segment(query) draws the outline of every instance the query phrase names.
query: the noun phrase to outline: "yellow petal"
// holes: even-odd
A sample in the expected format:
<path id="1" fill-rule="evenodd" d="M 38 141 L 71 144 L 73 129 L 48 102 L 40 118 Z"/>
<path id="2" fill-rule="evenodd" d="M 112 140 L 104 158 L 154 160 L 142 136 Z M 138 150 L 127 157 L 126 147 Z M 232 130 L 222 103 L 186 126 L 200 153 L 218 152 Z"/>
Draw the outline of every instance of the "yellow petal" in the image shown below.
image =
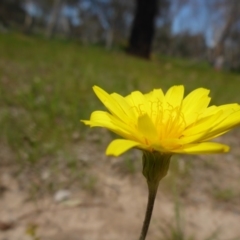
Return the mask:
<path id="1" fill-rule="evenodd" d="M 147 111 L 147 102 L 144 96 L 141 92 L 137 91 L 134 91 L 129 95 L 125 97 L 125 98 L 130 106 L 131 106 L 133 110 L 136 114 L 137 116 L 145 114 Z"/>
<path id="2" fill-rule="evenodd" d="M 198 122 L 194 123 L 193 127 L 188 127 L 186 131 L 184 131 L 183 135 L 189 135 L 190 138 L 193 136 L 190 136 L 190 135 L 201 134 L 201 127 L 203 133 L 205 130 L 205 136 L 204 134 L 201 138 L 197 139 L 201 141 L 206 141 L 210 139 L 215 138 L 227 132 L 233 127 L 236 126 L 228 125 L 227 123 L 233 116 L 236 113 L 233 111 L 239 111 L 239 113 L 240 113 L 240 109 L 238 104 L 227 104 L 218 107 L 214 106 L 212 106 L 206 109 L 206 111 L 200 116 L 207 116 L 199 120 Z M 236 120 L 236 124 L 238 124 L 240 118 L 240 114 L 237 113 Z M 225 129 L 221 128 L 221 125 L 229 126 Z M 201 125 L 202 126 L 198 129 L 199 128 L 197 127 Z"/>
<path id="3" fill-rule="evenodd" d="M 85 120 L 81 120 L 87 125 L 89 125 L 92 127 L 104 127 L 121 136 L 125 138 L 130 138 L 131 136 L 135 136 L 136 140 L 139 136 L 139 139 L 142 139 L 140 134 L 137 132 L 135 128 L 129 126 L 129 125 L 122 122 L 117 118 L 116 118 L 107 112 L 101 111 L 94 111 L 91 115 L 91 116 L 89 121 Z"/>
<path id="4" fill-rule="evenodd" d="M 198 114 L 200 113 L 197 113 L 198 115 L 197 119 L 201 119 L 215 114 L 221 110 L 223 109 L 218 109 L 220 108 L 214 105 L 211 106 L 207 107 L 206 109 L 202 110 L 202 113 Z"/>
<path id="5" fill-rule="evenodd" d="M 202 88 L 198 88 L 191 92 L 184 98 L 183 102 L 183 106 L 182 110 L 187 114 L 196 110 L 201 111 L 207 107 L 209 105 L 210 99 L 208 96 L 208 95 L 210 91 L 207 89 Z"/>
<path id="6" fill-rule="evenodd" d="M 155 142 L 157 140 L 158 136 L 157 131 L 150 118 L 146 113 L 138 118 L 138 129 L 146 139 L 150 140 L 150 142 Z"/>
<path id="7" fill-rule="evenodd" d="M 205 134 L 204 138 L 201 138 L 201 141 L 208 141 L 218 137 L 230 131 L 231 130 L 227 130 L 227 131 L 219 133 L 213 136 L 208 136 L 208 138 Z"/>
<path id="8" fill-rule="evenodd" d="M 223 144 L 211 142 L 204 142 L 202 143 L 190 144 L 182 146 L 181 148 L 173 150 L 172 152 L 186 154 L 203 154 L 220 153 L 224 153 L 229 151 L 229 146 Z"/>
<path id="9" fill-rule="evenodd" d="M 130 140 L 120 139 L 116 139 L 111 142 L 107 148 L 106 153 L 106 155 L 109 155 L 118 156 L 122 154 L 128 150 L 134 147 L 139 146 L 141 145 L 139 144 L 141 143 Z"/>
<path id="10" fill-rule="evenodd" d="M 190 93 L 184 98 L 182 106 L 182 111 L 184 114 L 187 125 L 188 125 L 194 122 L 196 118 L 202 111 L 206 109 L 209 104 L 211 99 L 208 96 L 208 95 L 210 91 L 206 89 L 202 88 L 198 88 Z"/>
<path id="11" fill-rule="evenodd" d="M 218 109 L 224 110 L 228 112 L 229 113 L 235 112 L 240 110 L 240 105 L 235 103 L 230 103 L 232 104 L 226 104 L 219 106 L 218 105 Z"/>
<path id="12" fill-rule="evenodd" d="M 220 111 L 215 114 L 214 115 L 203 118 L 198 121 L 191 126 L 188 127 L 184 130 L 182 134 L 185 138 L 185 136 L 190 136 L 204 132 L 207 134 L 214 126 L 221 116 L 223 112 L 221 111 Z"/>
<path id="13" fill-rule="evenodd" d="M 184 87 L 181 85 L 177 86 L 174 86 L 169 89 L 165 95 L 165 99 L 167 103 L 171 105 L 172 107 L 181 106 L 182 100 L 183 100 L 184 92 Z"/>
<path id="14" fill-rule="evenodd" d="M 123 111 L 126 115 L 126 117 L 128 117 L 133 120 L 136 120 L 136 115 L 134 113 L 133 109 L 128 103 L 124 97 L 116 93 L 112 93 L 111 96 L 116 100 L 114 101 L 118 102 L 119 106 Z"/>
<path id="15" fill-rule="evenodd" d="M 229 116 L 222 120 L 212 128 L 210 132 L 206 135 L 206 139 L 211 139 L 216 137 L 216 135 L 219 136 L 235 127 L 240 125 L 240 111 L 236 111 L 238 112 L 233 113 Z"/>
<path id="16" fill-rule="evenodd" d="M 181 141 L 180 144 L 183 145 L 189 144 L 191 143 L 202 142 L 202 139 L 206 139 L 205 138 L 208 133 L 207 129 L 205 132 L 201 132 L 193 135 L 185 136 L 181 137 L 180 140 Z M 211 130 L 210 128 L 209 131 Z"/>
<path id="17" fill-rule="evenodd" d="M 159 116 L 159 111 L 163 111 L 163 107 L 164 107 L 165 100 L 163 92 L 161 89 L 155 89 L 149 93 L 144 95 L 147 102 L 147 106 L 146 111 L 149 116 L 152 120 L 153 123 L 156 123 Z"/>
<path id="18" fill-rule="evenodd" d="M 157 102 L 155 103 L 163 102 L 164 100 L 164 94 L 162 90 L 163 89 L 155 89 L 149 93 L 144 95 L 147 100 L 151 102 Z"/>
<path id="19" fill-rule="evenodd" d="M 121 119 L 125 117 L 125 113 L 124 112 L 121 108 L 116 100 L 110 95 L 98 86 L 94 86 L 93 89 L 95 93 L 100 100 L 111 113 L 115 116 Z"/>

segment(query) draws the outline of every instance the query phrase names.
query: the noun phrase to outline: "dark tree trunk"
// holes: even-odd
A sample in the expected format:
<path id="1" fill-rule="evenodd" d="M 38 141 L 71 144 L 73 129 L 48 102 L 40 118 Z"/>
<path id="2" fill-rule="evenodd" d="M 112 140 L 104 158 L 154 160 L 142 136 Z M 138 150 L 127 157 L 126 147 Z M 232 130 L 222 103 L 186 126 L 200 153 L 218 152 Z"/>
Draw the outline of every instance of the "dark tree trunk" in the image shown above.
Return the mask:
<path id="1" fill-rule="evenodd" d="M 136 7 L 135 16 L 129 41 L 129 46 L 127 50 L 130 54 L 148 59 L 150 56 L 152 43 L 154 35 L 155 27 L 155 18 L 157 14 L 158 4 L 158 0 L 136 0 Z"/>

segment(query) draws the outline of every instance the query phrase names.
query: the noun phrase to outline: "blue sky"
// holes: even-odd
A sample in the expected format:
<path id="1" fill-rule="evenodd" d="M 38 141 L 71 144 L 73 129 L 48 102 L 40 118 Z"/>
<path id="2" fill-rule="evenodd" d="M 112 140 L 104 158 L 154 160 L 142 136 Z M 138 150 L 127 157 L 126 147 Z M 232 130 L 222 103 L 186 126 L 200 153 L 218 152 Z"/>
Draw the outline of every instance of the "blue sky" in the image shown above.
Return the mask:
<path id="1" fill-rule="evenodd" d="M 215 43 L 215 39 L 213 38 L 217 37 L 214 31 L 212 23 L 212 13 L 210 13 L 208 7 L 207 9 L 206 2 L 203 0 L 193 0 L 186 4 L 179 10 L 175 10 L 174 1 L 172 7 L 172 12 L 176 11 L 177 13 L 173 18 L 172 29 L 173 34 L 178 34 L 183 32 L 187 32 L 194 35 L 194 34 L 203 33 L 205 37 L 207 45 L 212 47 Z M 220 26 L 219 31 L 221 28 Z"/>

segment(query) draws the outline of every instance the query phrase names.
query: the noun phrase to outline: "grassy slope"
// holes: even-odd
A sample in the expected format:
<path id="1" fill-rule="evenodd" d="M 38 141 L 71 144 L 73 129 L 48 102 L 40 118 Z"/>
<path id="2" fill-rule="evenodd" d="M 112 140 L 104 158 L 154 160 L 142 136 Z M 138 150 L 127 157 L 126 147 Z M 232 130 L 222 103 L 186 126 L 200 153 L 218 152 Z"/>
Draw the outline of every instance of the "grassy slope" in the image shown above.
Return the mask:
<path id="1" fill-rule="evenodd" d="M 197 87 L 211 88 L 211 94 L 216 104 L 228 102 L 239 102 L 239 95 L 238 91 L 240 76 L 229 73 L 217 73 L 205 64 L 199 64 L 186 60 L 157 57 L 152 61 L 147 61 L 130 57 L 119 51 L 110 51 L 94 46 L 84 46 L 71 42 L 53 40 L 49 41 L 42 39 L 13 34 L 0 35 L 0 131 L 2 142 L 9 144 L 20 158 L 34 163 L 46 155 L 55 155 L 58 148 L 64 149 L 71 144 L 72 135 L 77 132 L 83 137 L 86 127 L 79 123 L 79 119 L 87 119 L 93 109 L 103 108 L 91 90 L 92 86 L 96 84 L 110 92 L 115 91 L 122 94 L 126 94 L 133 90 L 138 89 L 144 92 L 160 87 L 165 90 L 173 84 L 185 84 L 187 92 Z"/>

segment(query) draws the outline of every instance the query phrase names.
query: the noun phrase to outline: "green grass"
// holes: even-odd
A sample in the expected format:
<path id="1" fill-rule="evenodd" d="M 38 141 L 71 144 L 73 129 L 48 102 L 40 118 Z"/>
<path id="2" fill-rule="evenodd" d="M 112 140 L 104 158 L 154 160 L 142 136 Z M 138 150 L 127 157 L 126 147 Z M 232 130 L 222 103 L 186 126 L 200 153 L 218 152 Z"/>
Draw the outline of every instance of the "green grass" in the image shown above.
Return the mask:
<path id="1" fill-rule="evenodd" d="M 214 104 L 230 102 L 237 102 L 239 98 L 239 75 L 225 72 L 221 73 L 213 70 L 205 63 L 197 63 L 192 61 L 156 56 L 154 60 L 147 61 L 131 57 L 120 51 L 109 51 L 97 46 L 85 46 L 80 43 L 60 40 L 49 41 L 41 38 L 24 36 L 20 34 L 6 34 L 0 36 L 0 143 L 11 150 L 22 169 L 27 165 L 39 164 L 44 161 L 48 164 L 57 165 L 61 155 L 67 156 L 66 167 L 71 171 L 75 156 L 71 151 L 72 147 L 85 138 L 88 128 L 78 121 L 82 119 L 88 119 L 92 110 L 104 108 L 94 95 L 92 85 L 98 85 L 110 92 L 115 91 L 124 95 L 136 89 L 146 92 L 156 88 L 166 89 L 175 84 L 184 84 L 187 92 L 199 87 L 210 88 Z M 75 135 L 79 136 L 78 142 L 73 139 Z M 129 164 L 130 171 L 134 171 L 133 166 Z"/>
<path id="2" fill-rule="evenodd" d="M 219 201 L 222 201 L 227 202 L 232 200 L 237 197 L 238 197 L 238 195 L 236 191 L 232 189 L 227 188 L 225 189 L 217 189 L 213 192 L 213 196 Z"/>

